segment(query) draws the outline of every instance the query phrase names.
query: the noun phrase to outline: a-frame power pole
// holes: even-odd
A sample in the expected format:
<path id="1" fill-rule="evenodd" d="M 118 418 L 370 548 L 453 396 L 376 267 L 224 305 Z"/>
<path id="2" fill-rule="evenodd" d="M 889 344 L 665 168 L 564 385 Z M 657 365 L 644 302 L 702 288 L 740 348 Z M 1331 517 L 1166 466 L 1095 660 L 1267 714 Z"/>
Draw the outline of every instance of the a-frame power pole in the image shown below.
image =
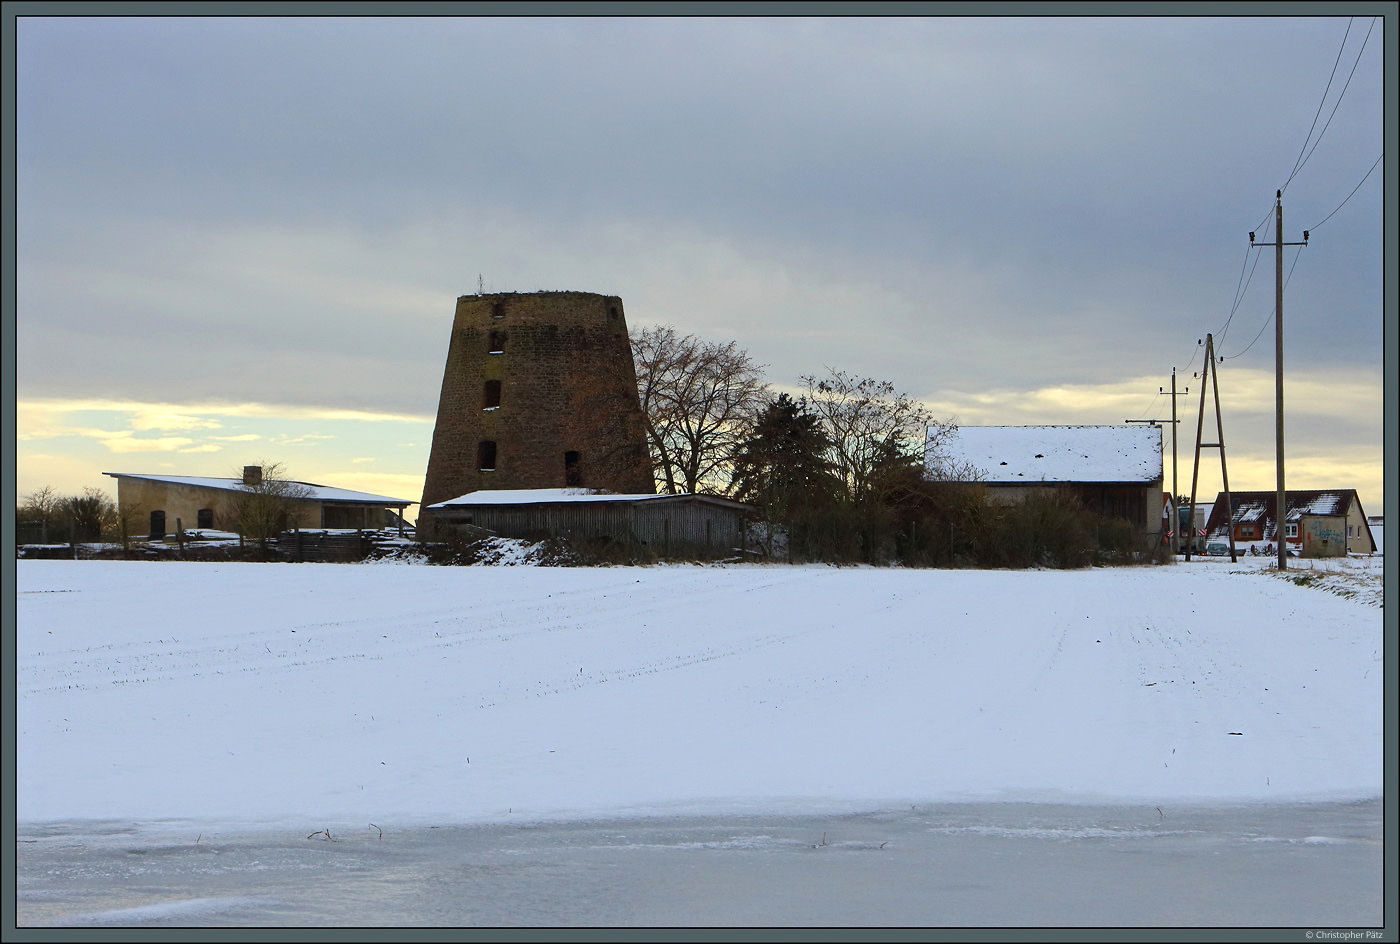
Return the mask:
<path id="1" fill-rule="evenodd" d="M 1195 519 L 1196 491 L 1199 469 L 1201 448 L 1219 448 L 1221 469 L 1231 561 L 1236 563 L 1237 559 L 1234 537 L 1233 518 L 1227 472 L 1223 428 L 1219 401 L 1217 372 L 1212 369 L 1215 365 L 1215 359 L 1212 335 L 1207 334 L 1200 403 L 1196 439 L 1188 520 L 1191 531 L 1185 552 L 1185 560 L 1190 561 L 1191 547 L 1195 540 Z M 1218 442 L 1202 443 L 1202 431 L 1206 393 L 1205 384 L 1209 378 L 1214 400 Z"/>

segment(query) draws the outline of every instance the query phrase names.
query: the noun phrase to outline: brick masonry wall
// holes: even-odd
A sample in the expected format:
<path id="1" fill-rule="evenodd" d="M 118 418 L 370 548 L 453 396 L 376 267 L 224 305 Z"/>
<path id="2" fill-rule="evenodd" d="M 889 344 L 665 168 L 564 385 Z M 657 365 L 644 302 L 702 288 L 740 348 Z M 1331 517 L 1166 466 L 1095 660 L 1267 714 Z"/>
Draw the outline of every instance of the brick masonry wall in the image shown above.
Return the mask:
<path id="1" fill-rule="evenodd" d="M 480 489 L 550 488 L 574 485 L 630 493 L 650 493 L 654 490 L 622 301 L 618 297 L 579 292 L 467 295 L 457 300 L 421 508 Z M 495 468 L 483 471 L 478 452 L 481 441 L 496 442 Z M 578 453 L 572 482 L 566 470 L 565 456 Z M 499 382 L 499 404 L 488 394 L 487 381 Z"/>

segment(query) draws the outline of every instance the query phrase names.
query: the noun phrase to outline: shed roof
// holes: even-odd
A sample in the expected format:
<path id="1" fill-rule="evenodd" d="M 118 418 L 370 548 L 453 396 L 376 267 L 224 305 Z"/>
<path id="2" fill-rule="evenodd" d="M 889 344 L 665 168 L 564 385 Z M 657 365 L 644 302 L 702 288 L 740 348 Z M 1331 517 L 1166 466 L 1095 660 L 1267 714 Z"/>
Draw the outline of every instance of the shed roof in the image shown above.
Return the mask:
<path id="1" fill-rule="evenodd" d="M 1063 483 L 1153 483 L 1162 478 L 1161 428 L 1153 425 L 1121 425 L 1070 426 L 1047 425 L 1041 426 L 960 426 L 940 450 L 926 450 L 926 468 L 930 475 L 941 476 L 943 469 L 971 466 L 982 472 L 982 481 L 991 484 Z"/>
<path id="2" fill-rule="evenodd" d="M 433 508 L 491 505 L 540 504 L 588 502 L 659 502 L 698 501 L 742 509 L 749 508 L 745 504 L 717 496 L 687 493 L 675 494 L 623 494 L 583 488 L 543 488 L 539 489 L 499 489 L 477 490 L 453 499 L 427 506 Z"/>
<path id="3" fill-rule="evenodd" d="M 288 480 L 311 491 L 308 499 L 316 501 L 382 505 L 388 507 L 405 507 L 415 502 L 385 496 L 305 482 Z M 154 481 L 177 485 L 185 485 L 240 492 L 243 488 L 243 479 L 234 477 L 213 477 L 103 472 L 117 479 L 128 478 Z"/>

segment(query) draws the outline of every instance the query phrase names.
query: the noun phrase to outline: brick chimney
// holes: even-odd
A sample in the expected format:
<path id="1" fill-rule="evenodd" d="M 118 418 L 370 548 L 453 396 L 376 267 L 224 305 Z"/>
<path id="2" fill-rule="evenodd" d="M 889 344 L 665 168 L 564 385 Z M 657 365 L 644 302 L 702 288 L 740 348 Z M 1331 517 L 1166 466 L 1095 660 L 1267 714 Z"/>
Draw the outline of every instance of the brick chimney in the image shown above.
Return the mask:
<path id="1" fill-rule="evenodd" d="M 243 484 L 248 487 L 254 487 L 259 486 L 262 482 L 262 467 L 258 465 L 245 465 L 243 469 Z"/>

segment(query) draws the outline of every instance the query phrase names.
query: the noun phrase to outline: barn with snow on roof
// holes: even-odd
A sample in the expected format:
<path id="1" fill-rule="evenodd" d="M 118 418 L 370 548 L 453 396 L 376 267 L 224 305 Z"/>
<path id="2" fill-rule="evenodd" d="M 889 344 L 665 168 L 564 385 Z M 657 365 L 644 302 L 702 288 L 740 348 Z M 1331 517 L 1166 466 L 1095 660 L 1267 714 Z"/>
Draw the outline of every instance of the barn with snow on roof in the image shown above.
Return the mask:
<path id="1" fill-rule="evenodd" d="M 1161 535 L 1163 527 L 1162 429 L 1155 425 L 1044 425 L 1040 426 L 959 426 L 951 435 L 942 427 L 930 428 L 925 455 L 926 477 L 932 480 L 981 483 L 996 502 L 1017 503 L 1037 490 L 1052 489 L 1073 493 L 1086 510 L 1102 516 L 1127 520 L 1145 536 Z"/>
<path id="2" fill-rule="evenodd" d="M 243 477 L 214 477 L 104 472 L 117 480 L 118 506 L 138 510 L 143 522 L 149 526 L 147 534 L 127 536 L 162 539 L 180 528 L 224 530 L 230 528 L 230 508 L 240 495 L 263 484 L 263 469 L 259 466 L 245 466 Z M 288 482 L 299 487 L 290 528 L 365 529 L 403 528 L 403 512 L 413 501 L 306 482 Z"/>

